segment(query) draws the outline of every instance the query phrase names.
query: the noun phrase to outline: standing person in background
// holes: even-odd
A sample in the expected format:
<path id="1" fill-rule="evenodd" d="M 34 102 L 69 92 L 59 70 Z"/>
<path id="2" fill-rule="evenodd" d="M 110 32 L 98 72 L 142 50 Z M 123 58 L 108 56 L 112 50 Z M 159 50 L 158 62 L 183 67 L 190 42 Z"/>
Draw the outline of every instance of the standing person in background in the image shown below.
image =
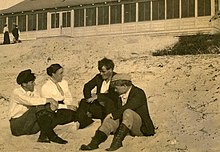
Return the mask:
<path id="1" fill-rule="evenodd" d="M 13 37 L 14 35 L 13 41 L 14 43 L 18 43 L 19 41 L 19 34 L 20 32 L 18 28 L 18 25 L 15 24 L 13 29 L 12 32 Z"/>
<path id="2" fill-rule="evenodd" d="M 41 89 L 41 96 L 45 98 L 52 98 L 57 101 L 58 105 L 58 111 L 57 109 L 56 113 L 63 116 L 62 121 L 66 120 L 65 123 L 66 124 L 72 122 L 77 122 L 80 129 L 84 128 L 91 124 L 93 121 L 85 114 L 83 115 L 82 113 L 79 117 L 77 109 L 78 107 L 78 103 L 73 101 L 71 93 L 69 89 L 68 83 L 67 81 L 63 79 L 64 68 L 59 64 L 51 64 L 46 70 L 49 77 L 49 78 L 43 85 Z"/>
<path id="3" fill-rule="evenodd" d="M 88 145 L 82 145 L 80 149 L 83 150 L 92 150 L 97 149 L 99 145 L 106 140 L 110 133 L 114 133 L 114 137 L 111 144 L 110 148 L 106 149 L 108 151 L 114 151 L 122 147 L 122 142 L 129 132 L 133 136 L 151 136 L 155 134 L 155 129 L 152 121 L 150 117 L 147 103 L 147 99 L 145 94 L 143 90 L 133 85 L 130 76 L 126 74 L 117 74 L 113 76 L 111 85 L 115 88 L 115 91 L 119 94 L 117 102 L 116 110 L 111 113 L 107 115 L 100 127 L 97 130 L 94 136 L 91 141 Z"/>
<path id="4" fill-rule="evenodd" d="M 3 29 L 4 39 L 3 44 L 10 44 L 9 30 L 7 24 L 5 24 Z"/>
<path id="5" fill-rule="evenodd" d="M 80 113 L 85 113 L 91 117 L 91 118 L 100 119 L 103 121 L 106 115 L 110 113 L 114 108 L 114 98 L 117 97 L 117 93 L 114 90 L 110 85 L 111 80 L 114 75 L 117 74 L 113 71 L 114 69 L 114 64 L 112 60 L 107 58 L 103 58 L 102 60 L 98 61 L 98 67 L 99 73 L 88 82 L 84 85 L 83 93 L 85 98 L 81 100 L 79 105 L 79 109 Z M 96 89 L 96 93 L 92 95 L 92 91 L 95 87 Z"/>
<path id="6" fill-rule="evenodd" d="M 23 71 L 19 73 L 16 80 L 19 87 L 14 90 L 11 97 L 9 107 L 9 115 L 10 127 L 12 135 L 16 136 L 36 134 L 40 131 L 40 135 L 37 142 L 45 142 L 49 143 L 50 141 L 61 144 L 65 144 L 68 142 L 58 136 L 53 130 L 56 126 L 65 123 L 58 118 L 61 117 L 53 112 L 57 109 L 57 103 L 54 99 L 50 98 L 42 98 L 36 90 L 35 87 L 35 82 L 36 76 L 32 73 L 30 69 Z"/>

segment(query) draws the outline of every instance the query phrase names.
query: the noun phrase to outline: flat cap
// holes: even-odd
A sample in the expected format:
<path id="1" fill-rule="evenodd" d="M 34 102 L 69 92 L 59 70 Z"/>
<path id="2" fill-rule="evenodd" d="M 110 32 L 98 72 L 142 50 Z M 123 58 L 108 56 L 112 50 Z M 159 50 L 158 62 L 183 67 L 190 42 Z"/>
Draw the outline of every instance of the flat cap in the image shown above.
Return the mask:
<path id="1" fill-rule="evenodd" d="M 18 75 L 16 80 L 18 84 L 27 83 L 30 81 L 34 81 L 36 77 L 35 77 L 34 73 L 31 72 L 31 69 L 26 69 L 28 70 L 21 71 Z"/>
<path id="2" fill-rule="evenodd" d="M 112 81 L 123 80 L 131 81 L 131 78 L 129 74 L 121 73 L 119 73 L 117 74 L 112 77 Z"/>

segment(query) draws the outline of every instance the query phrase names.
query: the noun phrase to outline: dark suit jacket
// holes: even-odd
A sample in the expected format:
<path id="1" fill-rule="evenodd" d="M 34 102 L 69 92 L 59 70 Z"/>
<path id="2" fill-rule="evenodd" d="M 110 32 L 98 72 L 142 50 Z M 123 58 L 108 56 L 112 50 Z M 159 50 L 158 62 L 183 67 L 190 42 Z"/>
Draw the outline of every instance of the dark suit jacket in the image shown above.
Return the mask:
<path id="1" fill-rule="evenodd" d="M 112 113 L 114 119 L 121 119 L 124 111 L 127 109 L 130 109 L 136 112 L 141 117 L 142 121 L 142 125 L 141 129 L 142 133 L 146 136 L 150 136 L 155 134 L 155 128 L 152 121 L 150 117 L 147 103 L 147 99 L 145 94 L 143 90 L 133 85 L 129 94 L 127 102 L 123 107 L 120 100 L 118 97 L 118 101 L 116 105 L 117 109 L 113 112 Z"/>
<path id="2" fill-rule="evenodd" d="M 84 98 L 87 99 L 91 97 L 91 92 L 96 86 L 96 94 L 99 95 L 100 93 L 101 88 L 103 80 L 101 74 L 97 74 L 97 75 L 84 85 L 83 94 L 84 94 Z M 109 92 L 110 93 L 115 93 L 114 88 L 113 89 L 110 85 Z M 113 72 L 113 76 L 114 75 L 117 73 Z"/>
<path id="3" fill-rule="evenodd" d="M 100 104 L 100 102 L 104 102 L 105 106 L 105 113 L 107 114 L 112 112 L 115 108 L 115 103 L 113 102 L 117 102 L 117 99 L 118 95 L 114 90 L 114 88 L 110 86 L 108 92 L 109 93 L 100 93 L 101 88 L 103 80 L 101 75 L 99 74 L 97 74 L 97 75 L 84 85 L 83 94 L 84 94 L 84 98 L 87 99 L 91 97 L 91 91 L 96 87 L 97 100 Z M 113 76 L 117 73 L 113 72 Z"/>

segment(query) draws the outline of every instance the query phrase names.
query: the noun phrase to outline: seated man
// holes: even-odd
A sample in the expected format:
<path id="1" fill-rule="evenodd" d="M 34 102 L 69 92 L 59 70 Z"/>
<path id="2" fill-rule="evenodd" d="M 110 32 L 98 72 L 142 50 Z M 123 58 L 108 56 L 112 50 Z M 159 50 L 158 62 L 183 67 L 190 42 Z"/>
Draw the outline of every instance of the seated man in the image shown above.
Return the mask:
<path id="1" fill-rule="evenodd" d="M 85 98 L 81 100 L 79 105 L 79 109 L 80 113 L 84 112 L 91 116 L 92 118 L 99 119 L 103 120 L 107 114 L 111 112 L 114 108 L 114 102 L 113 104 L 114 98 L 118 96 L 117 95 L 113 88 L 110 85 L 110 81 L 111 83 L 112 76 L 116 74 L 117 73 L 113 72 L 114 68 L 114 64 L 112 60 L 105 58 L 101 59 L 103 60 L 98 61 L 98 69 L 100 73 L 98 74 L 88 82 L 84 85 L 83 93 Z M 96 94 L 92 94 L 92 90 L 96 87 Z"/>
<path id="2" fill-rule="evenodd" d="M 22 71 L 18 74 L 17 78 L 17 82 L 20 86 L 14 90 L 10 100 L 9 111 L 10 127 L 11 131 L 14 136 L 28 135 L 35 134 L 40 131 L 40 135 L 37 142 L 50 142 L 50 141 L 61 144 L 65 144 L 68 142 L 58 136 L 53 130 L 54 127 L 60 124 L 64 124 L 66 120 L 65 121 L 65 117 L 59 115 L 54 112 L 57 108 L 58 104 L 54 99 L 50 98 L 44 98 L 40 97 L 36 90 L 34 89 L 35 85 L 35 81 L 36 77 L 35 77 L 34 73 L 32 73 L 30 69 Z"/>
<path id="3" fill-rule="evenodd" d="M 125 74 L 116 74 L 112 79 L 112 85 L 119 94 L 117 102 L 117 106 L 115 111 L 107 115 L 103 122 L 96 132 L 90 143 L 87 145 L 82 145 L 80 149 L 83 150 L 90 150 L 97 149 L 100 144 L 105 141 L 110 133 L 114 133 L 114 137 L 110 148 L 106 149 L 108 151 L 114 151 L 122 147 L 122 142 L 127 134 L 129 133 L 133 136 L 151 136 L 155 134 L 154 126 L 149 114 L 146 96 L 143 90 L 133 85 L 129 76 Z"/>

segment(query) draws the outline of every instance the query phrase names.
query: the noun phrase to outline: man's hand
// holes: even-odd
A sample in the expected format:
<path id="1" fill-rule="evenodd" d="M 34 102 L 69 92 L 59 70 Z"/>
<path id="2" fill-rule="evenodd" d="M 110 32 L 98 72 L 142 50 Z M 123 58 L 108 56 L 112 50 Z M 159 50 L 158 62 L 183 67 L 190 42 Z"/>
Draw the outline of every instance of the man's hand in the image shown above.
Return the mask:
<path id="1" fill-rule="evenodd" d="M 58 109 L 58 102 L 52 98 L 47 98 L 46 101 L 48 103 L 50 103 L 50 107 L 52 111 L 54 111 Z"/>
<path id="2" fill-rule="evenodd" d="M 92 97 L 87 99 L 87 103 L 92 103 L 97 99 L 97 95 L 95 94 L 93 95 L 92 96 Z"/>
<path id="3" fill-rule="evenodd" d="M 113 117 L 111 113 L 107 115 L 106 118 L 114 119 L 113 118 Z"/>
<path id="4" fill-rule="evenodd" d="M 67 105 L 67 108 L 71 110 L 76 111 L 77 110 L 77 106 L 71 105 Z"/>

